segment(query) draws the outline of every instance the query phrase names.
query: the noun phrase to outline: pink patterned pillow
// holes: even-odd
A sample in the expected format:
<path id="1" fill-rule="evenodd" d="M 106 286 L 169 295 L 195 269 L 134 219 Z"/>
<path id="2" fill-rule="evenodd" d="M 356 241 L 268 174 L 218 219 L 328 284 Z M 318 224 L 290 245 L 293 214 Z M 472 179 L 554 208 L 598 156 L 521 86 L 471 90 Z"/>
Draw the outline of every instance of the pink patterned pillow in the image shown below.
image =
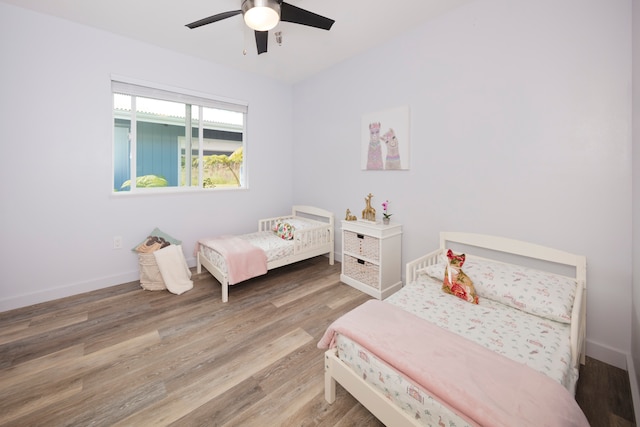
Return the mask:
<path id="1" fill-rule="evenodd" d="M 277 236 L 285 240 L 292 240 L 295 229 L 295 227 L 285 222 L 281 222 L 283 223 L 278 223 L 274 225 L 273 230 Z"/>

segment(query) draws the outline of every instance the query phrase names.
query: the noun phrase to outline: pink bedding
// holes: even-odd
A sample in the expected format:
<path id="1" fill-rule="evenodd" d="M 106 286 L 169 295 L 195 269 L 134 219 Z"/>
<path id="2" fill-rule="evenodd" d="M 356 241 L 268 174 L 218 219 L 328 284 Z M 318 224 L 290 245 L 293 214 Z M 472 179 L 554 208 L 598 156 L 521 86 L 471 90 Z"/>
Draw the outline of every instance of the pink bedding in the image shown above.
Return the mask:
<path id="1" fill-rule="evenodd" d="M 265 252 L 261 249 L 240 238 L 232 236 L 222 236 L 222 237 L 207 239 L 202 239 L 198 243 L 209 247 L 215 250 L 224 257 L 227 265 L 228 284 L 235 284 L 263 274 L 267 274 L 267 258 Z"/>
<path id="2" fill-rule="evenodd" d="M 327 330 L 317 346 L 322 349 L 333 347 L 336 333 L 342 334 L 366 347 L 388 364 L 421 386 L 429 393 L 473 425 L 498 426 L 589 426 L 586 418 L 572 395 L 560 384 L 541 373 L 489 350 L 462 337 L 445 330 L 391 304 L 376 300 L 370 300 L 336 320 Z"/>

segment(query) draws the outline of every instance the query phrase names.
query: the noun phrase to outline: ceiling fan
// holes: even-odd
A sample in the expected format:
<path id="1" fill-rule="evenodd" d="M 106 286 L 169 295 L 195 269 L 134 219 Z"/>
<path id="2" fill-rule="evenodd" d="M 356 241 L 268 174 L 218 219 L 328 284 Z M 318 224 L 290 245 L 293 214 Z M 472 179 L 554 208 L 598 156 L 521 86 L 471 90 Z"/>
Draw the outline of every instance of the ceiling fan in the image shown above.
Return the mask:
<path id="1" fill-rule="evenodd" d="M 326 30 L 330 29 L 335 21 L 309 11 L 305 10 L 284 2 L 283 0 L 242 0 L 241 9 L 220 13 L 194 22 L 186 25 L 188 28 L 193 29 L 237 15 L 242 14 L 246 24 L 254 30 L 258 55 L 267 52 L 268 31 L 273 28 L 281 21 L 299 24 Z"/>

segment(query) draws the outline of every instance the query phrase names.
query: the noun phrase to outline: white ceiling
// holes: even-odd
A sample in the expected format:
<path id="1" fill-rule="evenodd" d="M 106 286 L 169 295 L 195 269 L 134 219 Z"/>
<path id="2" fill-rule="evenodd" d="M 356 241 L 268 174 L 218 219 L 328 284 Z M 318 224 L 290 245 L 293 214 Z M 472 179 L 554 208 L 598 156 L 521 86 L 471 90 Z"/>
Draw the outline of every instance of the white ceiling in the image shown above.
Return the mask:
<path id="1" fill-rule="evenodd" d="M 294 83 L 376 45 L 436 16 L 473 0 L 286 0 L 290 4 L 336 20 L 331 30 L 327 31 L 282 21 L 269 35 L 268 53 L 257 56 L 253 31 L 247 28 L 239 15 L 192 30 L 184 26 L 199 19 L 227 11 L 240 9 L 241 0 L 98 0 L 0 0 L 4 2 L 104 30 L 155 45 L 287 82 Z M 274 31 L 281 31 L 283 36 L 282 46 L 278 46 L 273 35 Z"/>

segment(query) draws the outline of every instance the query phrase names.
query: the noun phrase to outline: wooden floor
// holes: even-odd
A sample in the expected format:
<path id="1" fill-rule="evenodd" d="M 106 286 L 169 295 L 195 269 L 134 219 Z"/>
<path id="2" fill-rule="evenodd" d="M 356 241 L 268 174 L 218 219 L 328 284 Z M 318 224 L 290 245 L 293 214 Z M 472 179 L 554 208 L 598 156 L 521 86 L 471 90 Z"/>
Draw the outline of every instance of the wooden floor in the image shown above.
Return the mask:
<path id="1" fill-rule="evenodd" d="M 145 291 L 135 282 L 0 314 L 0 425 L 31 426 L 255 426 L 382 426 L 379 422 L 338 385 L 337 401 L 331 406 L 323 398 L 323 357 L 316 344 L 327 326 L 341 314 L 370 298 L 339 281 L 340 263 L 330 267 L 324 256 L 271 271 L 265 276 L 231 287 L 229 303 L 220 303 L 220 285 L 206 272 L 194 276 L 194 289 L 178 297 L 165 291 Z M 578 384 L 577 398 L 593 426 L 634 426 L 628 379 L 625 372 L 589 358 Z"/>

